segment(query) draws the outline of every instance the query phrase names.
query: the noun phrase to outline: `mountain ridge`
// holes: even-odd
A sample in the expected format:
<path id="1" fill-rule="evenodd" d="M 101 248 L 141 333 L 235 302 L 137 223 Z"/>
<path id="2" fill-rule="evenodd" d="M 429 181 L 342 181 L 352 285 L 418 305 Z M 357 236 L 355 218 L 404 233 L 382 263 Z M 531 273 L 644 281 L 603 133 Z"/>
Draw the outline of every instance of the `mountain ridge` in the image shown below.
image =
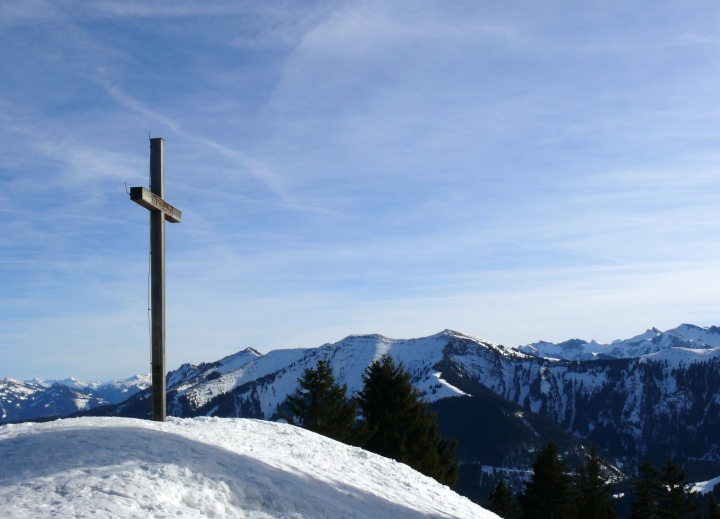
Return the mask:
<path id="1" fill-rule="evenodd" d="M 151 386 L 150 375 L 135 375 L 126 379 L 103 382 L 84 382 L 72 377 L 61 380 L 45 380 L 36 378 L 29 381 L 21 381 L 10 378 L 0 379 L 0 424 L 5 422 L 29 420 L 54 416 L 59 417 L 83 410 L 121 402 Z"/>
<path id="2" fill-rule="evenodd" d="M 253 348 L 246 348 L 214 362 L 204 362 L 198 365 L 187 363 L 168 373 L 167 386 L 176 402 L 170 404 L 171 410 L 181 412 L 188 406 L 198 409 L 216 397 L 254 380 L 269 376 L 282 380 L 283 387 L 293 385 L 303 369 L 292 369 L 300 363 L 304 368 L 311 367 L 303 359 L 312 358 L 316 360 L 328 355 L 339 360 L 332 367 L 338 370 L 338 377 L 348 381 L 349 393 L 354 393 L 360 388 L 362 371 L 375 358 L 392 350 L 409 369 L 418 364 L 433 365 L 441 361 L 440 346 L 451 340 L 468 341 L 509 358 L 519 356 L 572 361 L 624 359 L 651 356 L 657 360 L 665 359 L 678 365 L 708 360 L 701 352 L 710 352 L 720 346 L 720 327 L 713 326 L 705 328 L 689 324 L 683 324 L 665 332 L 652 328 L 630 339 L 615 340 L 608 344 L 574 339 L 555 344 L 543 341 L 510 348 L 465 333 L 447 329 L 429 336 L 411 339 L 392 339 L 379 334 L 352 334 L 335 343 L 326 343 L 316 348 L 294 349 L 276 349 L 264 354 Z M 63 380 L 34 380 L 21 382 L 13 379 L 0 380 L 0 423 L 67 414 L 106 405 L 116 404 L 148 389 L 150 384 L 149 375 L 136 375 L 125 380 L 105 382 L 83 382 L 71 377 Z M 463 393 L 457 388 L 452 388 L 426 365 L 421 380 L 414 380 L 420 390 L 430 401 Z M 335 350 L 352 350 L 355 358 L 350 366 L 341 361 L 343 355 Z M 280 405 L 277 401 L 265 403 L 265 408 Z M 407 353 L 408 345 L 419 350 L 412 354 Z"/>
<path id="3" fill-rule="evenodd" d="M 555 358 L 565 360 L 591 360 L 595 358 L 633 358 L 659 352 L 668 348 L 679 347 L 698 350 L 720 348 L 720 326 L 702 327 L 690 324 L 682 324 L 677 327 L 664 332 L 654 327 L 641 334 L 625 340 L 615 340 L 608 344 L 604 344 L 593 340 L 589 342 L 581 339 L 572 339 L 558 343 L 542 341 L 515 347 L 519 351 L 545 358 Z"/>
<path id="4" fill-rule="evenodd" d="M 587 360 L 546 358 L 449 330 L 416 339 L 391 339 L 378 334 L 351 335 L 337 342 L 306 349 L 277 349 L 264 354 L 248 348 L 213 362 L 183 365 L 168 374 L 168 415 L 183 417 L 213 416 L 258 418 L 273 421 L 279 419 L 286 396 L 294 391 L 304 370 L 316 367 L 318 360 L 328 360 L 338 383 L 347 385 L 349 396 L 356 395 L 362 385 L 362 375 L 367 366 L 382 354 L 389 354 L 409 372 L 413 384 L 439 415 L 441 429 L 453 430 L 459 422 L 466 442 L 494 442 L 492 459 L 481 460 L 474 455 L 488 450 L 481 445 L 465 444 L 459 451 L 467 476 L 460 478 L 466 494 L 480 501 L 493 481 L 487 478 L 489 467 L 499 475 L 508 466 L 513 474 L 523 474 L 542 442 L 553 441 L 567 445 L 568 451 L 579 452 L 595 443 L 604 454 L 607 466 L 632 473 L 639 462 L 648 459 L 660 466 L 670 455 L 681 462 L 693 481 L 710 480 L 720 474 L 720 442 L 716 438 L 720 425 L 720 350 L 708 342 L 720 329 L 683 325 L 663 333 L 653 329 L 630 339 L 610 343 L 616 347 L 629 345 L 635 351 L 653 351 L 637 357 L 616 357 L 598 354 Z M 120 403 L 81 410 L 80 414 L 148 418 L 150 411 L 149 390 L 144 389 Z M 469 423 L 467 416 L 481 416 L 485 411 L 496 416 L 503 429 L 499 435 L 491 423 Z M 594 343 L 566 341 L 566 349 L 579 351 Z M 480 479 L 485 487 L 466 483 Z"/>
<path id="5" fill-rule="evenodd" d="M 389 339 L 380 335 L 356 335 L 316 348 L 293 350 L 277 350 L 249 359 L 247 363 L 233 369 L 224 369 L 222 362 L 203 366 L 184 365 L 177 371 L 193 375 L 182 384 L 168 388 L 168 413 L 178 416 L 243 416 L 273 420 L 279 417 L 281 403 L 295 388 L 304 369 L 315 367 L 318 360 L 327 359 L 339 383 L 347 385 L 349 396 L 360 390 L 363 370 L 379 355 L 389 353 L 410 373 L 412 382 L 428 402 L 474 394 L 485 390 L 528 411 L 548 417 L 561 428 L 610 452 L 625 466 L 636 464 L 639 456 L 657 456 L 665 449 L 671 447 L 672 423 L 683 423 L 695 431 L 713 426 L 712 417 L 705 412 L 720 405 L 720 381 L 715 380 L 716 365 L 720 364 L 718 349 L 677 348 L 678 341 L 656 341 L 665 348 L 661 352 L 633 358 L 596 358 L 586 361 L 542 358 L 450 330 L 427 337 L 415 339 Z M 142 392 L 108 412 L 124 415 L 145 416 L 149 411 L 148 395 Z M 698 450 L 685 447 L 673 449 L 678 452 L 691 452 L 696 457 L 708 454 L 699 450 L 716 446 L 712 441 L 691 441 L 687 444 L 699 445 Z M 695 387 L 698 376 L 706 381 L 707 388 Z M 711 455 L 713 465 L 720 462 L 719 453 Z"/>

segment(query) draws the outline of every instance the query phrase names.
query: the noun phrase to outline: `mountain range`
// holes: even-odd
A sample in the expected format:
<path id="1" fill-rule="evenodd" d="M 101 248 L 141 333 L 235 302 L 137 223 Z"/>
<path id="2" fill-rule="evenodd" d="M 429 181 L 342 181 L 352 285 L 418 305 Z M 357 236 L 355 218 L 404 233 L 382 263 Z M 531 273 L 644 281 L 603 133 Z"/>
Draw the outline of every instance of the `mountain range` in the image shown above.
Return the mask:
<path id="1" fill-rule="evenodd" d="M 660 352 L 670 348 L 683 348 L 697 350 L 708 350 L 720 347 L 720 327 L 713 326 L 708 328 L 702 328 L 694 325 L 684 324 L 676 328 L 663 332 L 654 327 L 641 334 L 627 340 L 616 340 L 609 344 L 604 344 L 593 341 L 588 342 L 580 339 L 572 339 L 558 344 L 542 341 L 518 347 L 519 351 L 546 358 L 553 358 L 567 360 L 585 360 L 617 358 L 633 358 Z"/>
<path id="2" fill-rule="evenodd" d="M 364 369 L 378 356 L 388 353 L 410 373 L 412 381 L 437 414 L 442 434 L 459 439 L 458 455 L 461 461 L 458 491 L 482 503 L 499 476 L 519 489 L 539 448 L 549 440 L 559 444 L 569 466 L 593 443 L 603 454 L 606 473 L 619 480 L 634 472 L 639 462 L 648 460 L 659 466 L 670 457 L 684 467 L 691 481 L 710 480 L 720 473 L 720 328 L 685 324 L 664 333 L 654 328 L 633 338 L 604 344 L 576 339 L 557 344 L 540 342 L 511 349 L 449 329 L 426 338 L 399 340 L 376 335 L 358 335 L 316 348 L 274 350 L 265 354 L 249 348 L 214 362 L 184 365 L 168 374 L 168 414 L 183 417 L 205 416 L 244 417 L 277 420 L 285 397 L 294 391 L 304 370 L 326 358 L 340 384 L 346 384 L 351 396 L 361 388 Z M 58 381 L 48 386 L 36 382 L 23 383 L 5 380 L 0 383 L 0 404 L 4 421 L 38 417 L 41 406 L 58 416 L 73 406 L 82 414 L 147 417 L 150 410 L 149 390 L 139 384 L 126 392 L 130 398 L 112 403 L 89 385 L 77 389 Z M 75 394 L 74 404 L 62 399 Z"/>
<path id="3" fill-rule="evenodd" d="M 104 382 L 84 382 L 71 377 L 61 380 L 47 380 L 35 379 L 27 381 L 20 381 L 8 378 L 0 380 L 0 423 L 13 422 L 64 416 L 79 411 L 122 402 L 137 393 L 150 387 L 151 383 L 149 375 L 136 375 L 124 380 Z"/>

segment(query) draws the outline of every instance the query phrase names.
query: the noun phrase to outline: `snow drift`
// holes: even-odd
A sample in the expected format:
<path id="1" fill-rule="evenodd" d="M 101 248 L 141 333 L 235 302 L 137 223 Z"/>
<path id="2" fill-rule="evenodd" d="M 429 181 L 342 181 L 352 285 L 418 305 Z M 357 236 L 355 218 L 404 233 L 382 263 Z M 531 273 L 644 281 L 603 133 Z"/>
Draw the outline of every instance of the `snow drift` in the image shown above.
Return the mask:
<path id="1" fill-rule="evenodd" d="M 5 516 L 18 519 L 56 516 L 82 518 L 90 517 L 279 518 L 293 519 L 310 518 L 494 518 L 498 517 L 444 486 L 399 463 L 289 425 L 255 420 L 210 418 L 174 419 L 161 423 L 123 418 L 79 418 L 40 424 L 29 423 L 0 426 L 0 508 Z"/>

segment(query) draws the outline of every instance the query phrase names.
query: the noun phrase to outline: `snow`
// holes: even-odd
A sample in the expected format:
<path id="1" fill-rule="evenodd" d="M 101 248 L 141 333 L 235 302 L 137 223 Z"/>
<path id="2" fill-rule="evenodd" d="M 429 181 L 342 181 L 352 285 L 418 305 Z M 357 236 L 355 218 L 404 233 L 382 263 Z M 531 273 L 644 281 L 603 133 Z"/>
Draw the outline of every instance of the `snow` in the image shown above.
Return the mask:
<path id="1" fill-rule="evenodd" d="M 57 380 L 53 379 L 49 380 L 36 378 L 26 381 L 26 382 L 48 388 L 55 384 L 59 384 L 64 385 L 70 387 L 74 389 L 84 389 L 93 385 L 94 384 L 90 383 L 76 379 L 75 377 L 69 377 L 62 380 Z"/>
<path id="2" fill-rule="evenodd" d="M 702 494 L 706 494 L 713 491 L 713 489 L 716 485 L 720 484 L 720 476 L 708 481 L 696 483 L 692 485 L 691 492 L 697 492 Z"/>
<path id="3" fill-rule="evenodd" d="M 370 517 L 488 519 L 497 517 L 446 487 L 399 463 L 289 425 L 255 420 L 210 418 L 174 419 L 162 423 L 123 418 L 79 418 L 40 424 L 28 423 L 0 426 L 0 508 L 5 516 L 16 518 L 62 517 L 245 518 L 366 518 Z"/>
<path id="4" fill-rule="evenodd" d="M 429 402 L 443 398 L 464 395 L 462 391 L 443 380 L 432 367 L 443 358 L 443 349 L 452 338 L 478 341 L 468 336 L 447 330 L 429 337 L 413 339 L 393 339 L 378 335 L 352 335 L 336 343 L 309 349 L 277 349 L 262 355 L 250 349 L 222 359 L 214 370 L 222 374 L 217 377 L 199 381 L 191 377 L 181 378 L 185 381 L 179 384 L 180 377 L 169 377 L 169 383 L 177 393 L 177 397 L 184 396 L 196 406 L 201 407 L 219 395 L 227 393 L 238 387 L 266 376 L 274 376 L 272 385 L 249 388 L 259 400 L 265 418 L 271 418 L 285 398 L 296 389 L 298 381 L 306 368 L 314 368 L 318 360 L 327 359 L 332 367 L 335 377 L 347 384 L 348 394 L 353 396 L 361 389 L 363 372 L 372 361 L 387 353 L 391 354 L 396 363 L 401 363 L 414 376 L 413 383 Z"/>
<path id="5" fill-rule="evenodd" d="M 234 370 L 240 368 L 252 360 L 262 356 L 262 354 L 253 348 L 246 348 L 246 349 L 224 358 L 219 361 L 219 366 L 216 371 L 224 374 Z"/>
<path id="6" fill-rule="evenodd" d="M 693 349 L 676 347 L 672 347 L 659 352 L 647 355 L 642 357 L 641 361 L 645 361 L 649 360 L 656 361 L 667 361 L 670 366 L 676 368 L 682 365 L 687 365 L 699 362 L 706 362 L 712 359 L 720 357 L 720 348 L 706 349 Z"/>
<path id="7" fill-rule="evenodd" d="M 656 328 L 652 328 L 641 334 L 625 340 L 616 340 L 609 344 L 604 344 L 594 341 L 588 342 L 577 339 L 557 344 L 543 341 L 516 347 L 516 350 L 548 359 L 581 360 L 589 360 L 602 357 L 631 358 L 652 354 L 674 347 L 681 347 L 690 350 L 706 350 L 720 347 L 720 328 L 714 327 L 704 328 L 689 324 L 683 324 L 675 328 L 663 332 Z"/>
<path id="8" fill-rule="evenodd" d="M 716 327 L 705 328 L 690 324 L 683 324 L 671 331 L 676 335 L 701 344 L 701 347 L 707 347 L 716 348 L 720 347 L 720 330 Z"/>
<path id="9" fill-rule="evenodd" d="M 78 410 L 84 410 L 89 409 L 89 399 L 87 398 L 75 398 L 74 402 Z"/>
<path id="10" fill-rule="evenodd" d="M 70 377 L 60 380 L 35 378 L 31 380 L 25 380 L 26 383 L 50 389 L 53 385 L 58 384 L 79 390 L 90 389 L 94 391 L 100 391 L 110 389 L 114 389 L 120 392 L 128 392 L 128 390 L 139 388 L 143 389 L 149 387 L 151 383 L 151 378 L 149 374 L 144 375 L 138 374 L 126 379 L 101 382 L 94 381 L 92 382 L 87 382 Z"/>

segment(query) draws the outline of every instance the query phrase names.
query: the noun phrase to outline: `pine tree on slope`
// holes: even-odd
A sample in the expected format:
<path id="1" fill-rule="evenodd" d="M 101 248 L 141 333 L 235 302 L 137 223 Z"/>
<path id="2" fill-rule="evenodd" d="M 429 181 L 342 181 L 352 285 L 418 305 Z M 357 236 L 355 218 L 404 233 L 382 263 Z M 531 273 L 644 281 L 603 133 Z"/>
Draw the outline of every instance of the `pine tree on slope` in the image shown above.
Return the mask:
<path id="1" fill-rule="evenodd" d="M 706 510 L 705 514 L 704 519 L 720 519 L 720 509 L 718 505 L 717 501 L 714 495 L 710 493 L 707 499 L 706 504 Z"/>
<path id="2" fill-rule="evenodd" d="M 511 490 L 507 487 L 501 478 L 490 496 L 490 510 L 499 516 L 504 519 L 520 519 L 521 516 L 520 509 Z"/>
<path id="3" fill-rule="evenodd" d="M 552 441 L 542 448 L 533 464 L 533 472 L 531 480 L 527 482 L 525 492 L 519 499 L 524 519 L 572 519 L 576 517 L 575 502 L 574 494 L 571 483 L 571 477 L 566 473 L 564 464 L 559 457 L 556 445 Z"/>
<path id="4" fill-rule="evenodd" d="M 428 407 L 410 381 L 410 376 L 404 369 L 402 365 L 396 366 L 391 356 L 385 355 L 369 365 L 363 375 L 363 387 L 357 397 L 362 416 L 369 435 L 363 447 L 368 450 L 404 463 L 444 484 L 451 486 L 457 481 L 458 474 L 457 461 L 455 456 L 456 442 L 440 437 L 436 416 L 428 411 Z"/>
<path id="5" fill-rule="evenodd" d="M 607 479 L 601 475 L 601 463 L 596 451 L 595 446 L 592 446 L 588 457 L 583 466 L 579 467 L 576 480 L 576 496 L 577 516 L 583 518 L 606 519 L 614 519 L 616 515 L 613 508 L 613 504 L 608 491 Z"/>
<path id="6" fill-rule="evenodd" d="M 691 486 L 685 483 L 685 474 L 679 466 L 669 459 L 660 469 L 659 473 L 661 486 L 661 491 L 658 505 L 659 509 L 659 516 L 664 519 L 693 519 L 697 517 L 697 507 L 693 504 L 691 496 Z"/>
<path id="7" fill-rule="evenodd" d="M 635 495 L 635 499 L 631 504 L 631 512 L 630 519 L 656 519 L 660 518 L 658 506 L 659 497 L 662 490 L 658 471 L 649 462 L 645 461 L 638 468 L 638 474 L 633 480 L 632 485 Z"/>
<path id="8" fill-rule="evenodd" d="M 632 484 L 635 494 L 635 500 L 631 505 L 631 514 L 630 519 L 694 519 L 698 517 L 697 507 L 692 501 L 692 495 L 689 485 L 685 483 L 685 475 L 679 466 L 671 461 L 666 462 L 659 471 L 646 461 L 642 463 L 638 469 L 638 475 Z"/>
<path id="9" fill-rule="evenodd" d="M 327 360 L 320 360 L 315 368 L 307 368 L 298 380 L 298 387 L 293 395 L 287 395 L 282 416 L 290 423 L 346 443 L 352 443 L 355 439 L 356 407 L 353 403 L 348 402 L 346 385 L 340 386 L 335 381 L 331 366 Z"/>

